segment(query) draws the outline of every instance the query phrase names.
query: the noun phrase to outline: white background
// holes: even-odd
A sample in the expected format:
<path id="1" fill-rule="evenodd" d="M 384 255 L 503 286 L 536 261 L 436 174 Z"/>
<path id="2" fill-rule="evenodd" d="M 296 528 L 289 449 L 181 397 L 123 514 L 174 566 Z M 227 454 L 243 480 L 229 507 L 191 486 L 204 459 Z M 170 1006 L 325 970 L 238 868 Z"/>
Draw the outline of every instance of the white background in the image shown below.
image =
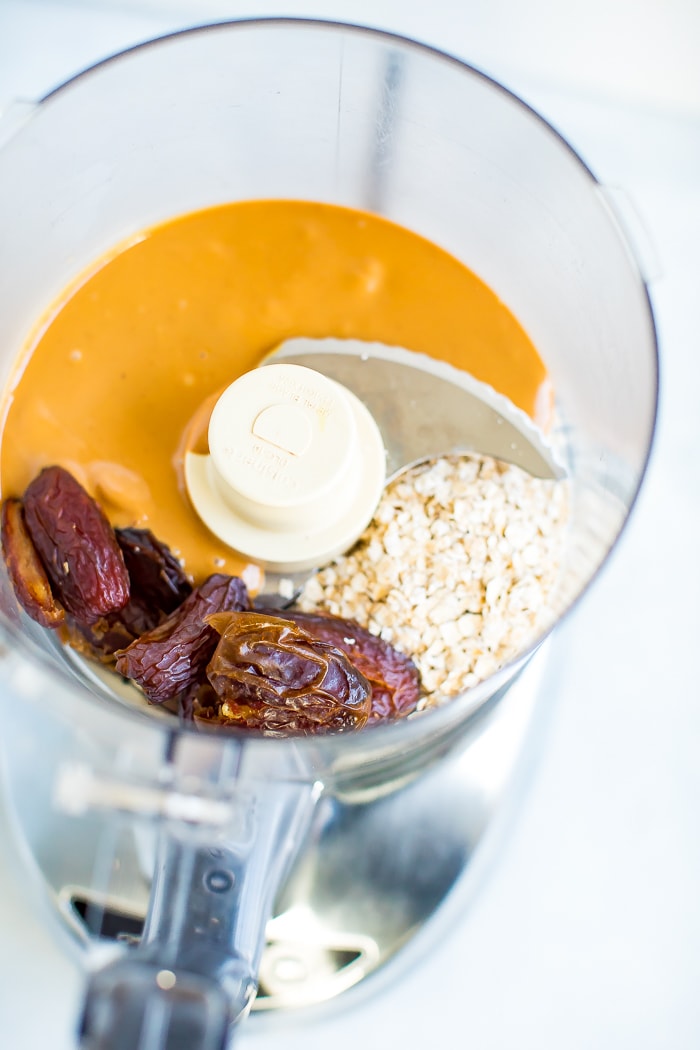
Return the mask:
<path id="1" fill-rule="evenodd" d="M 542 724 L 538 760 L 519 803 L 518 817 L 468 911 L 450 911 L 405 963 L 375 995 L 353 998 L 323 1019 L 290 1022 L 287 1029 L 250 1024 L 237 1043 L 244 1050 L 333 1048 L 337 1050 L 469 1046 L 477 1050 L 657 1050 L 695 1050 L 700 1044 L 700 693 L 694 665 L 700 645 L 700 468 L 700 6 L 696 0 L 420 0 L 329 0 L 325 3 L 145 2 L 0 0 L 0 103 L 19 97 L 35 98 L 81 67 L 148 36 L 199 21 L 256 14 L 299 14 L 358 21 L 406 33 L 464 57 L 518 92 L 561 131 L 605 183 L 623 186 L 632 196 L 657 255 L 659 274 L 651 289 L 662 353 L 662 394 L 658 434 L 647 483 L 623 542 L 595 588 L 557 637 L 554 656 L 561 671 Z M 21 882 L 13 849 L 0 822 L 0 1044 L 10 1050 L 70 1050 L 80 977 L 51 940 Z"/>

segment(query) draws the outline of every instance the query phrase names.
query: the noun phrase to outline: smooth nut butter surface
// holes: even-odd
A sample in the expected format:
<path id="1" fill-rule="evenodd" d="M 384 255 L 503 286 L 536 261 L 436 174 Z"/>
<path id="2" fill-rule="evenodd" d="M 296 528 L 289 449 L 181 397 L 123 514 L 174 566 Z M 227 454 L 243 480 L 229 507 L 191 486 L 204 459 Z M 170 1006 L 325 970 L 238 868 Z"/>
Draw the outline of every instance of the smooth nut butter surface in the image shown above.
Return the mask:
<path id="1" fill-rule="evenodd" d="M 546 427 L 551 407 L 545 366 L 521 326 L 494 293 L 464 265 L 428 241 L 376 216 L 335 206 L 295 201 L 254 201 L 221 206 L 187 215 L 150 230 L 72 288 L 25 355 L 25 362 L 9 400 L 1 450 L 2 497 L 20 495 L 42 466 L 58 463 L 68 468 L 100 501 L 114 525 L 148 527 L 183 559 L 187 571 L 198 581 L 215 571 L 241 574 L 245 565 L 203 526 L 189 504 L 179 468 L 183 444 L 200 445 L 216 395 L 282 341 L 295 336 L 352 338 L 393 344 L 441 358 L 490 384 Z M 251 568 L 245 573 L 253 591 L 259 582 Z"/>

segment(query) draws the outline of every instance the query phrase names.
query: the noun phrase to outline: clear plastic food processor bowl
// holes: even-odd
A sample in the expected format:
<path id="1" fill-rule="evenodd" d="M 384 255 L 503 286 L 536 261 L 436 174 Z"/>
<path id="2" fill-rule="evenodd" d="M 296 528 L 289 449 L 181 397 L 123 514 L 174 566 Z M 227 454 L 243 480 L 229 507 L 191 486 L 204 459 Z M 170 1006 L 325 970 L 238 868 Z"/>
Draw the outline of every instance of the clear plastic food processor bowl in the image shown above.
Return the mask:
<path id="1" fill-rule="evenodd" d="M 430 239 L 463 261 L 494 289 L 527 330 L 552 375 L 572 487 L 572 514 L 560 598 L 561 617 L 582 596 L 620 535 L 642 480 L 654 426 L 657 379 L 655 335 L 645 284 L 600 185 L 566 143 L 521 101 L 475 70 L 413 42 L 351 26 L 272 19 L 224 24 L 175 35 L 128 51 L 82 74 L 36 105 L 24 107 L 0 153 L 0 349 L 3 386 L 38 319 L 69 282 L 116 244 L 163 219 L 217 203 L 254 198 L 300 198 L 362 208 L 380 214 Z M 134 1049 L 147 1024 L 156 1025 L 163 1047 L 222 1048 L 234 1025 L 251 1007 L 260 970 L 259 1009 L 317 1002 L 337 994 L 384 963 L 433 910 L 462 871 L 485 811 L 474 781 L 458 818 L 444 819 L 445 776 L 469 778 L 472 751 L 489 720 L 515 696 L 531 652 L 464 695 L 420 716 L 339 737 L 282 740 L 189 731 L 173 718 L 130 707 L 72 662 L 19 612 L 3 577 L 3 733 L 6 792 L 27 863 L 85 960 L 89 975 L 82 1037 L 86 1046 Z M 415 842 L 435 845 L 435 877 L 417 890 Z"/>

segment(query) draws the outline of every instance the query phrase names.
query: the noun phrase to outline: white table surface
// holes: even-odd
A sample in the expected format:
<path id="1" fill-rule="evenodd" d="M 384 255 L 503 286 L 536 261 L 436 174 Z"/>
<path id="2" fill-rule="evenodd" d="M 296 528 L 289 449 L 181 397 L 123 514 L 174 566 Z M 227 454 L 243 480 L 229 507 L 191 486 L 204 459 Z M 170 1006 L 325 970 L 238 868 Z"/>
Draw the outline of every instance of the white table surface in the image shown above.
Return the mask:
<path id="1" fill-rule="evenodd" d="M 469 1045 L 476 1050 L 658 1050 L 695 1050 L 700 1044 L 700 694 L 693 665 L 700 646 L 700 456 L 700 9 L 694 0 L 553 2 L 413 0 L 328 0 L 324 3 L 147 2 L 0 0 L 0 103 L 15 97 L 36 98 L 74 71 L 132 42 L 198 21 L 252 14 L 300 14 L 359 21 L 407 33 L 466 58 L 507 84 L 553 122 L 605 183 L 623 186 L 632 196 L 658 256 L 661 273 L 651 286 L 662 354 L 662 390 L 658 435 L 645 488 L 623 541 L 596 586 L 556 639 L 555 656 L 562 671 L 545 720 L 541 754 L 520 803 L 517 819 L 470 908 L 437 921 L 422 961 L 414 954 L 375 995 L 353 998 L 314 1022 L 290 1020 L 286 1029 L 251 1023 L 237 1042 L 243 1050 L 306 1050 Z M 71 1050 L 81 977 L 52 940 L 20 876 L 15 850 L 0 819 L 0 1045 L 8 1050 Z"/>

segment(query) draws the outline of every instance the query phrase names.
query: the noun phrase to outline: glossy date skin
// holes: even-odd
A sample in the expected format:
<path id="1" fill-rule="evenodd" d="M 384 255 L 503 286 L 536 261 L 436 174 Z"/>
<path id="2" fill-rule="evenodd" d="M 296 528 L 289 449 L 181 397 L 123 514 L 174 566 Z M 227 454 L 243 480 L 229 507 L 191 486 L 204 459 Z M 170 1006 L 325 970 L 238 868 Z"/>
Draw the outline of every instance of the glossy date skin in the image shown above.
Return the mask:
<path id="1" fill-rule="evenodd" d="M 420 694 L 419 674 L 410 659 L 354 622 L 326 614 L 252 607 L 243 580 L 215 573 L 194 589 L 171 550 L 146 529 L 113 529 L 95 499 L 62 467 L 46 467 L 28 486 L 23 499 L 6 498 L 2 507 L 2 545 L 8 574 L 19 603 L 38 624 L 58 630 L 64 642 L 107 665 L 139 686 L 150 703 L 167 705 L 188 720 L 275 735 L 305 735 L 362 729 L 368 722 L 384 721 L 408 714 L 416 708 Z"/>
<path id="2" fill-rule="evenodd" d="M 382 639 L 372 634 L 355 622 L 326 614 L 304 612 L 287 608 L 282 615 L 315 638 L 331 644 L 344 652 L 352 663 L 371 685 L 371 708 L 369 717 L 371 721 L 384 721 L 407 715 L 416 708 L 421 694 L 420 677 L 417 669 L 410 658 Z"/>
<path id="3" fill-rule="evenodd" d="M 148 529 L 124 528 L 115 530 L 116 538 L 125 560 L 130 582 L 130 597 L 125 606 L 116 612 L 102 618 L 92 625 L 86 625 L 69 616 L 64 634 L 67 642 L 80 651 L 108 665 L 114 664 L 116 651 L 126 648 L 139 637 L 157 626 L 191 594 L 192 586 L 179 563 L 167 546 L 161 542 Z"/>
<path id="4" fill-rule="evenodd" d="M 21 499 L 8 499 L 3 502 L 1 526 L 2 547 L 9 578 L 18 601 L 27 614 L 44 628 L 56 628 L 65 621 L 64 609 L 54 596 L 47 574 L 27 529 Z"/>
<path id="5" fill-rule="evenodd" d="M 89 625 L 122 608 L 129 600 L 129 578 L 124 559 L 113 530 L 101 508 L 68 471 L 58 466 L 45 467 L 24 492 L 23 504 L 27 531 L 49 578 L 52 590 L 66 611 L 82 623 Z"/>
<path id="6" fill-rule="evenodd" d="M 156 538 L 149 529 L 130 528 L 116 528 L 115 533 L 129 575 L 132 600 L 137 598 L 141 606 L 153 616 L 174 611 L 192 592 L 192 586 L 178 561 L 167 546 Z"/>
<path id="7" fill-rule="evenodd" d="M 288 619 L 255 611 L 244 613 L 223 613 L 208 617 L 208 622 L 222 635 L 207 669 L 207 677 L 220 701 L 218 716 L 222 723 L 234 727 L 255 729 L 267 735 L 311 734 L 359 729 L 366 724 L 371 708 L 371 685 L 340 648 L 310 634 Z"/>
<path id="8" fill-rule="evenodd" d="M 205 619 L 213 613 L 248 609 L 250 604 L 247 589 L 241 579 L 221 574 L 213 574 L 191 593 L 189 597 L 157 627 L 143 634 L 126 648 L 116 653 L 116 671 L 139 685 L 151 703 L 160 704 L 174 699 L 181 693 L 192 689 L 205 680 L 205 669 L 215 650 L 219 637 L 217 632 Z"/>
<path id="9" fill-rule="evenodd" d="M 96 501 L 66 470 L 56 466 L 44 469 L 27 488 L 23 500 L 8 498 L 2 505 L 2 546 L 9 577 L 18 601 L 31 618 L 45 627 L 60 628 L 63 640 L 85 654 L 110 664 L 114 654 L 157 625 L 189 596 L 193 588 L 173 553 L 147 529 L 128 528 L 113 530 Z"/>

